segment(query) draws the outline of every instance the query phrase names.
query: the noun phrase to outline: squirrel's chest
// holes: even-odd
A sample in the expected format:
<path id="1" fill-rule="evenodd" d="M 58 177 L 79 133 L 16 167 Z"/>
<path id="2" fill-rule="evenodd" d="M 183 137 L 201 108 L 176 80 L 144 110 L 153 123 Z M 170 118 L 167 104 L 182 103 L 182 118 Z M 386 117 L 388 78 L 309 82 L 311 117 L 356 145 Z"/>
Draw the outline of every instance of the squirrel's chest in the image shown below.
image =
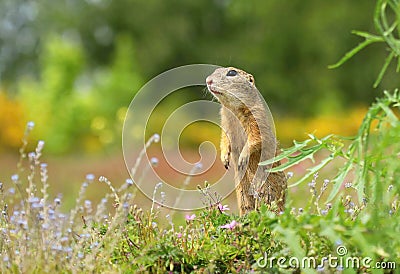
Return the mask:
<path id="1" fill-rule="evenodd" d="M 232 153 L 236 154 L 235 152 L 240 153 L 245 144 L 247 140 L 247 135 L 245 126 L 245 122 L 240 120 L 236 114 L 225 108 L 221 108 L 221 125 L 222 129 L 227 136 L 231 147 Z"/>

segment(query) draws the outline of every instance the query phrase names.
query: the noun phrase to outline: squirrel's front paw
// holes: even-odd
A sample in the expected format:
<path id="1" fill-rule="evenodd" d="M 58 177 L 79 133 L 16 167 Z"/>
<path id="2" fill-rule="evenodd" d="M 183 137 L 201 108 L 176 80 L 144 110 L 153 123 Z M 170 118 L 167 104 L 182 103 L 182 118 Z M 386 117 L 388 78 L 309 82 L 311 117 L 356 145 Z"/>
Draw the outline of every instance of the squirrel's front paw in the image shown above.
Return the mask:
<path id="1" fill-rule="evenodd" d="M 221 153 L 221 160 L 225 168 L 228 169 L 229 167 L 230 157 L 230 153 L 228 152 L 226 153 Z"/>
<path id="2" fill-rule="evenodd" d="M 243 149 L 239 157 L 238 162 L 238 168 L 239 170 L 243 170 L 247 167 L 249 160 L 250 156 L 248 151 L 247 149 Z"/>

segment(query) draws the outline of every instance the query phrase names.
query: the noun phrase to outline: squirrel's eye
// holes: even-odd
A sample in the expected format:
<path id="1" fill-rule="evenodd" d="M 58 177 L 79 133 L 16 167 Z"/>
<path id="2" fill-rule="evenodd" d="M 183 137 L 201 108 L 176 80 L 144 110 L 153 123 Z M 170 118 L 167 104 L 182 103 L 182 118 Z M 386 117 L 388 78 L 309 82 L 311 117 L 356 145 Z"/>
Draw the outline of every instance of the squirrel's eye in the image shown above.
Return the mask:
<path id="1" fill-rule="evenodd" d="M 229 70 L 226 75 L 227 76 L 236 76 L 237 75 L 237 71 L 235 70 Z"/>

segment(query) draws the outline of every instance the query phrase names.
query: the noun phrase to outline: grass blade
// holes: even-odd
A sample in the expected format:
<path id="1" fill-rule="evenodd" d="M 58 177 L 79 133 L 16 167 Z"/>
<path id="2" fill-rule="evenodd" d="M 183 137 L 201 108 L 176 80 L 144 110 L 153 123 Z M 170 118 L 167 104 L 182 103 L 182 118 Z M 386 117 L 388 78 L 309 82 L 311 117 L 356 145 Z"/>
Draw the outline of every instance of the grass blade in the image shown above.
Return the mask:
<path id="1" fill-rule="evenodd" d="M 396 52 L 392 51 L 391 52 L 385 60 L 385 62 L 373 86 L 375 89 L 378 86 L 382 79 L 388 67 L 395 55 L 395 53 Z"/>
<path id="2" fill-rule="evenodd" d="M 336 196 L 339 191 L 342 184 L 347 175 L 350 171 L 352 169 L 353 165 L 351 161 L 348 161 L 344 167 L 345 168 L 342 168 L 338 175 L 334 178 L 332 182 L 334 182 L 333 187 L 333 188 L 330 192 L 329 197 L 328 197 L 326 202 L 330 202 Z"/>
<path id="3" fill-rule="evenodd" d="M 359 44 L 354 48 L 348 52 L 336 63 L 328 66 L 329 69 L 333 69 L 338 67 L 340 66 L 351 58 L 360 51 L 369 45 L 373 43 L 379 42 L 383 41 L 380 39 L 367 39 Z"/>

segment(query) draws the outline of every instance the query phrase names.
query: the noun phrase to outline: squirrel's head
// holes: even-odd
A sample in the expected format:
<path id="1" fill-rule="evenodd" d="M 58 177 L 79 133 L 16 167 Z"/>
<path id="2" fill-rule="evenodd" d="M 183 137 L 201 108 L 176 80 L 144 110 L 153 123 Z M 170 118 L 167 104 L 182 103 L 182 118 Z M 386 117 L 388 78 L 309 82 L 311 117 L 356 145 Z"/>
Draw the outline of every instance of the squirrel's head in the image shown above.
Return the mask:
<path id="1" fill-rule="evenodd" d="M 207 88 L 220 103 L 228 107 L 235 107 L 251 106 L 254 98 L 258 96 L 258 91 L 255 85 L 254 77 L 250 74 L 242 70 L 232 67 L 225 68 L 220 68 L 216 69 L 213 73 L 206 78 Z"/>

